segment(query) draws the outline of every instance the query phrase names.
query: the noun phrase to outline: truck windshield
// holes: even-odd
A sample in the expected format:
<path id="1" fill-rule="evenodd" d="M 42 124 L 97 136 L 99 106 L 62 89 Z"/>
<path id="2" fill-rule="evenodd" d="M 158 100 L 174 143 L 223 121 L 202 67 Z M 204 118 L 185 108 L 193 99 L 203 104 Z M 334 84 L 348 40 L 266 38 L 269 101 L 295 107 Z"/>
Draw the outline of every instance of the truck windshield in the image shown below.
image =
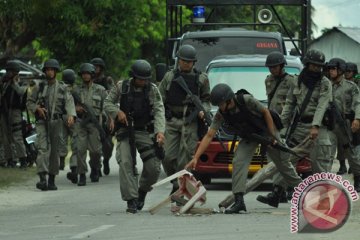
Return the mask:
<path id="1" fill-rule="evenodd" d="M 208 37 L 206 38 L 191 38 L 183 40 L 182 44 L 189 44 L 195 47 L 197 51 L 197 57 L 196 68 L 203 71 L 211 60 L 216 57 L 222 55 L 252 54 L 260 54 L 267 55 L 271 52 L 276 51 L 282 52 L 282 46 L 277 39 L 271 38 L 244 37 Z"/>
<path id="2" fill-rule="evenodd" d="M 229 85 L 233 90 L 235 92 L 240 89 L 245 89 L 253 95 L 257 99 L 261 101 L 266 101 L 267 99 L 264 80 L 268 74 L 269 76 L 269 69 L 266 67 L 239 67 L 228 66 L 224 67 L 217 67 L 211 68 L 208 72 L 208 76 L 210 83 L 210 90 L 217 84 L 221 83 L 225 83 Z M 298 74 L 300 71 L 300 69 L 293 67 L 286 67 L 286 71 L 290 74 Z"/>

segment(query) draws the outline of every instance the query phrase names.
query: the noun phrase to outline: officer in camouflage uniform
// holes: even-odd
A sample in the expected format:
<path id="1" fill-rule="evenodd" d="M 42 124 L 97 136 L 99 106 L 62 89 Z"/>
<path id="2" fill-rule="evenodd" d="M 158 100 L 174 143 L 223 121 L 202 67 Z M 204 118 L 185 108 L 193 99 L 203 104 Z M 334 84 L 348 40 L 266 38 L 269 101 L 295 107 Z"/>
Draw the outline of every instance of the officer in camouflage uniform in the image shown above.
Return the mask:
<path id="1" fill-rule="evenodd" d="M 26 168 L 27 164 L 27 159 L 26 150 L 23 139 L 22 130 L 22 121 L 23 99 L 25 96 L 27 86 L 19 86 L 19 75 L 20 67 L 16 60 L 11 60 L 7 62 L 5 67 L 6 73 L 0 81 L 0 129 L 1 137 L 0 148 L 0 162 L 2 166 L 15 167 L 19 159 L 20 163 L 20 168 Z"/>
<path id="2" fill-rule="evenodd" d="M 105 76 L 105 68 L 106 66 L 104 60 L 101 58 L 92 58 L 91 62 L 95 67 L 95 72 L 94 83 L 98 84 L 104 87 L 108 93 L 114 86 L 114 82 L 111 76 Z M 107 136 L 108 140 L 107 142 L 111 143 L 111 145 L 105 144 L 102 145 L 103 163 L 103 171 L 106 176 L 110 173 L 109 161 L 111 157 L 113 150 L 114 145 L 112 142 L 112 134 L 108 131 L 107 132 Z M 104 130 L 108 130 L 108 126 L 114 123 L 110 123 L 111 119 L 105 115 L 103 116 Z"/>
<path id="3" fill-rule="evenodd" d="M 260 142 L 251 136 L 256 134 L 270 138 L 273 144 L 281 141 L 279 133 L 269 110 L 249 94 L 235 94 L 229 86 L 225 84 L 218 84 L 212 89 L 210 98 L 212 105 L 219 106 L 219 110 L 215 115 L 209 130 L 202 140 L 191 162 L 185 167 L 193 169 L 196 165 L 199 158 L 203 153 L 211 142 L 220 126 L 227 127 L 233 133 L 241 137 L 241 139 L 235 152 L 233 160 L 232 185 L 232 191 L 234 194 L 235 202 L 230 208 L 225 211 L 225 214 L 239 213 L 246 210 L 243 195 L 246 189 L 246 182 L 248 174 L 248 168 L 254 153 Z M 276 148 L 269 145 L 267 151 L 268 158 L 275 163 L 276 167 L 289 185 L 294 187 L 300 183 L 301 181 L 287 155 Z"/>
<path id="4" fill-rule="evenodd" d="M 338 174 L 346 173 L 345 158 L 347 158 L 350 166 L 354 175 L 354 186 L 356 191 L 360 192 L 360 160 L 357 155 L 354 146 L 355 145 L 360 143 L 353 142 L 353 134 L 359 130 L 360 124 L 360 97 L 359 90 L 354 82 L 350 81 L 346 81 L 343 75 L 345 68 L 345 60 L 338 58 L 334 58 L 329 61 L 328 65 L 330 76 L 332 82 L 333 96 L 333 101 L 339 113 L 343 117 L 342 119 L 336 118 L 334 130 L 331 132 L 332 150 L 332 156 L 335 156 L 336 149 L 338 149 L 338 158 L 341 164 Z"/>
<path id="5" fill-rule="evenodd" d="M 268 108 L 280 114 L 282 113 L 283 109 L 289 89 L 295 87 L 295 79 L 293 75 L 288 74 L 285 70 L 285 66 L 287 63 L 285 58 L 283 54 L 276 51 L 269 54 L 266 59 L 265 66 L 269 68 L 270 73 L 265 80 L 266 91 L 268 103 Z M 287 202 L 286 194 L 285 190 L 281 197 L 280 202 L 285 203 Z M 280 178 L 280 172 L 274 175 L 273 179 Z"/>
<path id="6" fill-rule="evenodd" d="M 60 65 L 56 59 L 49 59 L 44 64 L 43 69 L 42 69 L 46 76 L 47 82 L 40 83 L 40 85 L 35 87 L 27 100 L 27 108 L 36 115 L 36 130 L 37 134 L 36 145 L 38 152 L 36 163 L 40 180 L 36 185 L 37 188 L 43 191 L 48 190 L 57 190 L 55 183 L 55 177 L 59 172 L 59 150 L 61 135 L 61 126 L 63 123 L 63 115 L 66 115 L 67 124 L 70 128 L 74 123 L 74 118 L 76 115 L 74 103 L 72 96 L 68 91 L 66 85 L 56 80 L 56 74 L 60 69 Z M 46 174 L 49 175 L 47 183 L 46 179 Z"/>
<path id="7" fill-rule="evenodd" d="M 116 158 L 119 164 L 120 189 L 123 201 L 127 201 L 127 213 L 135 213 L 143 208 L 147 192 L 151 190 L 151 185 L 157 181 L 160 173 L 161 166 L 161 162 L 156 153 L 156 149 L 164 144 L 165 116 L 164 108 L 161 96 L 156 86 L 150 82 L 151 76 L 151 66 L 146 60 L 136 60 L 131 68 L 131 78 L 127 80 L 121 81 L 112 89 L 105 101 L 105 110 L 114 119 L 118 128 L 116 131 L 117 141 Z M 138 183 L 138 173 L 136 167 L 136 150 L 138 151 L 143 162 L 143 170 L 140 177 L 140 181 Z"/>
<path id="8" fill-rule="evenodd" d="M 197 71 L 194 67 L 196 60 L 196 51 L 194 47 L 190 45 L 182 45 L 177 53 L 178 63 L 178 67 L 174 70 L 167 72 L 164 77 L 159 86 L 159 90 L 162 96 L 165 106 L 166 112 L 165 153 L 165 157 L 162 163 L 166 174 L 169 176 L 183 169 L 194 153 L 198 139 L 198 126 L 205 114 L 201 111 L 189 122 L 185 123 L 185 118 L 195 111 L 194 105 L 187 99 L 187 95 L 183 89 L 174 80 L 179 77 L 183 77 L 188 87 L 193 94 L 199 97 L 203 104 L 205 111 L 210 111 L 210 105 L 209 101 L 210 91 L 209 82 L 206 74 Z M 173 186 L 172 193 L 178 189 L 177 181 L 173 181 Z"/>
<path id="9" fill-rule="evenodd" d="M 309 50 L 304 57 L 303 62 L 305 68 L 301 71 L 300 75 L 295 77 L 295 85 L 289 90 L 285 105 L 281 115 L 282 122 L 285 128 L 292 124 L 291 120 L 296 112 L 300 111 L 301 107 L 309 89 L 312 89 L 311 97 L 302 113 L 300 113 L 300 118 L 292 134 L 287 136 L 290 146 L 295 146 L 304 141 L 309 136 L 310 138 L 304 146 L 301 152 L 305 155 L 309 155 L 311 160 L 312 170 L 314 173 L 325 172 L 330 172 L 332 167 L 331 154 L 331 144 L 327 127 L 323 125 L 323 118 L 332 97 L 331 92 L 331 83 L 322 73 L 322 68 L 325 64 L 325 57 L 322 52 L 315 50 Z M 278 176 L 274 181 L 274 185 L 273 192 L 266 196 L 258 196 L 256 200 L 274 207 L 278 207 L 280 197 L 285 186 L 282 176 Z M 290 157 L 295 162 L 296 158 Z"/>
<path id="10" fill-rule="evenodd" d="M 102 125 L 103 105 L 107 94 L 105 88 L 100 85 L 93 83 L 93 79 L 95 72 L 95 67 L 90 63 L 84 63 L 80 65 L 80 69 L 78 75 L 83 79 L 83 85 L 74 87 L 73 95 L 75 99 L 76 111 L 78 115 L 79 122 L 76 128 L 77 132 L 77 172 L 79 176 L 78 186 L 86 186 L 86 173 L 88 170 L 86 160 L 87 154 L 87 150 L 89 150 L 90 159 L 89 163 L 91 170 L 90 176 L 91 182 L 99 182 L 99 175 L 101 164 L 100 160 L 102 151 L 101 148 L 102 145 L 100 137 L 100 132 L 98 127 Z M 96 120 L 98 120 L 99 125 L 90 121 L 89 112 L 84 109 L 84 105 L 88 106 L 88 108 L 93 110 Z"/>
<path id="11" fill-rule="evenodd" d="M 76 128 L 78 125 L 76 123 L 70 127 L 67 126 L 65 122 L 62 127 L 62 134 L 60 150 L 59 149 L 60 157 L 60 170 L 64 165 L 65 159 L 68 153 L 68 140 L 70 136 L 71 142 L 71 151 L 72 151 L 70 159 L 69 164 L 71 171 L 67 173 L 67 177 L 72 183 L 76 184 L 78 179 L 77 176 L 77 170 L 76 145 Z M 70 69 L 65 69 L 62 73 L 62 82 L 66 85 L 69 92 L 72 93 L 74 86 L 76 78 L 76 74 L 74 70 Z"/>

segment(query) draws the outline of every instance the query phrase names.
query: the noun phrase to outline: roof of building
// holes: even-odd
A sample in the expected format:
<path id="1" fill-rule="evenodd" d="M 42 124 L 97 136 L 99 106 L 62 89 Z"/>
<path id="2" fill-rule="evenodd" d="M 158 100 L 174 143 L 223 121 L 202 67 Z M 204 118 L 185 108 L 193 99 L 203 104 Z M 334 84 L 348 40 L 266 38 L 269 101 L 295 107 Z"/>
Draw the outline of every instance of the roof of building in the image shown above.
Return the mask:
<path id="1" fill-rule="evenodd" d="M 318 41 L 326 36 L 331 33 L 337 31 L 342 33 L 348 37 L 352 39 L 356 42 L 360 44 L 360 28 L 352 27 L 333 27 L 333 28 L 322 35 L 313 41 L 313 43 L 317 42 Z"/>

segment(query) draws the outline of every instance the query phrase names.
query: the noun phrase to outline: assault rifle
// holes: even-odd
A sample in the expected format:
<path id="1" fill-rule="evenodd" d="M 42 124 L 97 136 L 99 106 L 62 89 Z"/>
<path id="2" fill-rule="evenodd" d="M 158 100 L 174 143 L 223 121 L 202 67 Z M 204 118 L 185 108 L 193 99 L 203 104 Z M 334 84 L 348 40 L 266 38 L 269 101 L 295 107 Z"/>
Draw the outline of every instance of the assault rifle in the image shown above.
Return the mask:
<path id="1" fill-rule="evenodd" d="M 129 143 L 130 147 L 130 151 L 132 159 L 133 167 L 133 172 L 135 176 L 136 172 L 136 152 L 135 137 L 134 120 L 130 112 L 127 116 L 128 126 L 127 125 L 128 133 Z"/>

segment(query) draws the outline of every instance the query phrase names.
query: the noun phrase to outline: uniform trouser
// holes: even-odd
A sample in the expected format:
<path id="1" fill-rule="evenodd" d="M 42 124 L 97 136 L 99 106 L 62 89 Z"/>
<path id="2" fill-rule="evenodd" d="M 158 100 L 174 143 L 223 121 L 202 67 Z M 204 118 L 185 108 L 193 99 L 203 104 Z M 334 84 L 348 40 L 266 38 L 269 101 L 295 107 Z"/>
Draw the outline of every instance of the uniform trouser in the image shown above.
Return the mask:
<path id="1" fill-rule="evenodd" d="M 1 135 L 3 148 L 2 148 L 3 154 L 0 154 L 1 157 L 0 162 L 4 162 L 9 159 L 16 161 L 20 158 L 24 158 L 27 156 L 26 149 L 22 132 L 22 114 L 21 110 L 17 109 L 11 109 L 8 117 L 1 113 L 1 119 L 0 121 L 3 135 Z"/>
<path id="2" fill-rule="evenodd" d="M 111 158 L 114 146 L 113 142 L 112 141 L 113 136 L 109 134 L 105 137 L 107 138 L 107 142 L 110 143 L 111 143 L 111 145 L 105 144 L 103 143 L 106 141 L 103 141 L 102 148 L 102 154 L 104 159 L 109 159 Z"/>
<path id="3" fill-rule="evenodd" d="M 335 157 L 336 147 L 338 148 L 338 155 L 339 153 L 339 149 L 343 155 L 344 159 L 347 158 L 349 162 L 349 166 L 350 166 L 355 176 L 360 176 L 360 160 L 355 149 L 351 149 L 349 143 L 350 140 L 344 132 L 340 127 L 340 126 L 336 125 L 333 131 L 330 132 L 330 138 L 332 145 L 331 155 L 333 159 Z M 349 128 L 349 132 L 350 134 L 350 130 Z"/>
<path id="4" fill-rule="evenodd" d="M 39 120 L 36 124 L 36 129 L 37 135 L 35 145 L 38 151 L 36 162 L 37 166 L 37 171 L 38 173 L 42 172 L 46 172 L 52 175 L 57 175 L 59 172 L 59 146 L 61 131 L 60 124 L 62 124 L 62 120 L 61 119 L 57 120 L 52 120 L 48 123 L 43 120 Z"/>
<path id="5" fill-rule="evenodd" d="M 245 192 L 246 188 L 246 182 L 248 174 L 248 168 L 251 161 L 254 153 L 259 143 L 254 141 L 243 139 L 239 143 L 234 155 L 233 163 L 232 184 L 232 189 L 233 193 Z M 288 154 L 281 151 L 268 146 L 267 151 L 267 157 L 272 161 L 273 161 L 281 175 L 285 180 L 286 183 L 291 186 L 296 186 L 301 182 L 301 178 L 298 176 L 294 167 L 290 161 Z"/>
<path id="6" fill-rule="evenodd" d="M 81 121 L 78 126 L 77 133 L 77 168 L 78 174 L 83 174 L 87 172 L 87 165 L 86 160 L 87 154 L 87 150 L 89 150 L 90 159 L 89 163 L 91 168 L 99 170 L 101 165 L 100 162 L 102 144 L 100 140 L 100 135 L 98 130 L 93 123 L 88 123 L 83 126 Z"/>
<path id="7" fill-rule="evenodd" d="M 300 156 L 308 156 L 311 162 L 312 172 L 314 173 L 327 172 L 331 171 L 333 161 L 331 157 L 331 144 L 329 134 L 330 131 L 325 127 L 320 127 L 318 136 L 314 141 L 307 138 L 309 136 L 310 132 L 311 125 L 307 125 L 299 123 L 296 129 L 291 137 L 292 140 L 297 143 L 298 151 L 301 152 Z M 280 174 L 276 173 L 273 178 L 274 184 L 279 185 L 286 187 L 284 180 Z M 289 154 L 290 161 L 295 165 L 300 159 Z"/>
<path id="8" fill-rule="evenodd" d="M 131 151 L 128 136 L 124 137 L 118 140 L 116 151 L 116 158 L 119 165 L 119 170 L 120 190 L 123 201 L 128 201 L 133 199 L 138 198 L 138 189 L 147 192 L 151 190 L 151 186 L 157 181 L 160 173 L 161 167 L 161 161 L 156 157 L 152 139 L 148 132 L 144 131 L 135 131 L 135 146 L 138 151 L 143 162 L 143 169 L 140 177 L 140 181 L 138 183 L 138 174 L 137 170 L 131 155 Z"/>
<path id="9" fill-rule="evenodd" d="M 65 123 L 62 125 L 61 134 L 61 139 L 60 143 L 59 152 L 60 157 L 66 157 L 68 154 L 68 140 L 70 137 L 71 141 L 71 149 L 72 153 L 70 159 L 70 167 L 72 167 L 77 166 L 76 149 L 76 128 L 79 126 L 76 124 L 72 125 L 74 126 L 68 127 Z"/>
<path id="10" fill-rule="evenodd" d="M 165 153 L 165 157 L 162 163 L 164 169 L 167 175 L 169 176 L 183 169 L 187 163 L 191 160 L 196 148 L 198 139 L 197 131 L 198 127 L 197 124 L 197 120 L 187 125 L 184 125 L 184 121 L 182 119 L 174 118 L 174 116 L 171 120 L 166 122 L 165 140 L 166 139 L 164 147 Z"/>

